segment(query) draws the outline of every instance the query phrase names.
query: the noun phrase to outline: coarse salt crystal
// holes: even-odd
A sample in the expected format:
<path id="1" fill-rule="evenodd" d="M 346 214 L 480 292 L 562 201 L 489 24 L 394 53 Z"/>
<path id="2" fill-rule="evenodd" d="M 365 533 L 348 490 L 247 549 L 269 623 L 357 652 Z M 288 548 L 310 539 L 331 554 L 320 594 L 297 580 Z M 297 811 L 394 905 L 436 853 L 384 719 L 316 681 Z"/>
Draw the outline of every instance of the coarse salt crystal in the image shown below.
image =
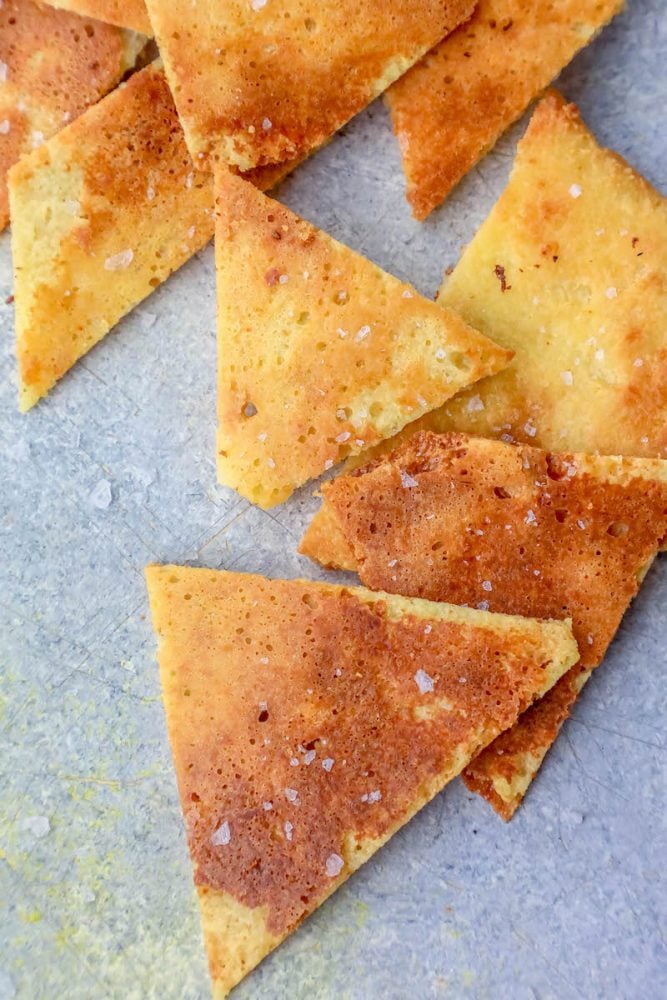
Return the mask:
<path id="1" fill-rule="evenodd" d="M 300 764 L 300 760 L 296 757 L 292 757 L 290 760 L 290 765 L 294 767 L 298 767 Z"/>
<path id="2" fill-rule="evenodd" d="M 480 602 L 476 605 L 477 609 L 477 610 L 484 611 L 488 611 L 489 609 L 489 602 L 485 600 Z"/>
<path id="3" fill-rule="evenodd" d="M 487 592 L 491 592 L 493 588 L 492 589 L 492 584 L 490 580 L 486 580 L 482 582 L 482 589 L 486 591 Z"/>
<path id="4" fill-rule="evenodd" d="M 608 299 L 613 299 L 617 297 L 617 289 L 612 286 L 607 288 L 605 294 Z"/>
<path id="5" fill-rule="evenodd" d="M 396 565 L 398 560 L 395 558 L 387 562 L 388 567 L 392 568 Z"/>
<path id="6" fill-rule="evenodd" d="M 413 292 L 408 289 L 405 289 L 402 294 L 402 298 L 406 299 L 410 299 L 414 297 Z"/>
<path id="7" fill-rule="evenodd" d="M 250 5 L 253 11 L 258 11 L 266 6 L 267 0 L 251 0 Z"/>
<path id="8" fill-rule="evenodd" d="M 8 75 L 8 66 L 4 61 L 0 60 L 0 82 L 6 82 Z"/>
<path id="9" fill-rule="evenodd" d="M 408 489 L 416 487 L 419 485 L 418 481 L 403 470 L 401 470 L 400 474 L 402 486 L 404 489 Z"/>
<path id="10" fill-rule="evenodd" d="M 297 790 L 292 788 L 285 788 L 284 793 L 286 798 L 291 802 L 295 804 L 299 804 L 299 798 Z"/>
<path id="11" fill-rule="evenodd" d="M 414 675 L 414 679 L 421 694 L 432 692 L 434 689 L 434 680 L 421 668 L 416 671 Z"/>
<path id="12" fill-rule="evenodd" d="M 224 821 L 214 832 L 211 837 L 211 842 L 213 846 L 225 846 L 229 844 L 231 840 L 231 833 L 229 823 L 228 821 Z"/>
<path id="13" fill-rule="evenodd" d="M 525 523 L 530 525 L 533 524 L 537 524 L 537 519 L 532 509 L 529 509 L 525 518 L 524 519 Z"/>
<path id="14" fill-rule="evenodd" d="M 269 657 L 260 657 L 259 662 L 264 665 L 268 665 L 269 661 Z"/>
<path id="15" fill-rule="evenodd" d="M 270 811 L 273 809 L 273 805 L 271 801 L 266 801 L 262 803 L 262 807 L 264 811 Z"/>
<path id="16" fill-rule="evenodd" d="M 304 765 L 309 765 L 315 760 L 316 756 L 316 752 L 314 749 L 306 752 L 304 756 Z"/>
<path id="17" fill-rule="evenodd" d="M 274 469 L 276 468 L 276 465 L 275 460 L 271 457 L 270 456 L 267 460 L 267 464 L 269 468 Z"/>
<path id="18" fill-rule="evenodd" d="M 329 459 L 325 461 L 324 466 L 325 471 L 326 471 L 330 470 L 333 466 L 334 465 L 334 461 L 330 459 Z"/>
<path id="19" fill-rule="evenodd" d="M 578 519 L 576 523 L 578 527 L 583 531 L 586 527 L 586 523 L 583 519 Z"/>
<path id="20" fill-rule="evenodd" d="M 429 634 L 432 630 L 432 626 L 431 624 L 427 624 L 424 628 L 424 634 Z"/>
<path id="21" fill-rule="evenodd" d="M 291 842 L 293 838 L 293 830 L 294 828 L 292 822 L 286 821 L 284 825 L 284 829 L 285 835 L 287 840 Z"/>
<path id="22" fill-rule="evenodd" d="M 439 360 L 444 360 L 446 357 L 446 353 L 444 349 L 442 348 L 438 348 L 435 354 L 436 359 Z"/>
<path id="23" fill-rule="evenodd" d="M 588 634 L 587 637 L 587 641 L 588 645 L 593 645 L 593 638 L 592 634 Z"/>
<path id="24" fill-rule="evenodd" d="M 479 395 L 474 395 L 468 402 L 466 408 L 468 412 L 480 412 L 485 409 L 485 405 L 483 401 Z"/>
<path id="25" fill-rule="evenodd" d="M 267 440 L 267 436 L 268 436 L 266 432 L 262 432 L 257 436 L 257 440 L 261 442 L 263 442 Z"/>
<path id="26" fill-rule="evenodd" d="M 272 121 L 267 117 L 265 117 L 262 122 L 262 128 L 266 131 L 270 130 L 272 127 Z"/>
<path id="27" fill-rule="evenodd" d="M 337 332 L 341 339 L 345 339 L 348 335 L 348 331 L 343 328 L 337 328 Z"/>
<path id="28" fill-rule="evenodd" d="M 324 759 L 321 761 L 322 768 L 329 773 L 334 765 L 334 760 L 329 757 Z"/>
<path id="29" fill-rule="evenodd" d="M 326 859 L 325 870 L 327 875 L 332 878 L 337 877 L 340 873 L 344 865 L 344 860 L 337 854 L 333 853 Z"/>
<path id="30" fill-rule="evenodd" d="M 345 431 L 338 435 L 334 440 L 338 443 L 343 443 L 350 439 L 351 435 L 350 431 Z"/>
<path id="31" fill-rule="evenodd" d="M 382 796 L 380 790 L 372 790 L 368 795 L 368 802 L 373 803 L 381 801 Z"/>
<path id="32" fill-rule="evenodd" d="M 11 128 L 11 122 L 7 119 L 0 122 L 0 133 L 5 135 L 9 133 Z"/>
<path id="33" fill-rule="evenodd" d="M 369 335 L 371 331 L 371 327 L 367 325 L 363 325 L 358 331 L 355 338 L 356 342 L 361 342 Z"/>
<path id="34" fill-rule="evenodd" d="M 104 264 L 105 269 L 109 271 L 116 271 L 128 268 L 131 264 L 134 258 L 134 254 L 133 250 L 129 248 L 119 252 L 107 258 Z"/>
<path id="35" fill-rule="evenodd" d="M 529 421 L 524 425 L 524 431 L 528 436 L 533 437 L 537 434 L 537 429 L 534 424 Z"/>
<path id="36" fill-rule="evenodd" d="M 569 189 L 569 192 L 572 198 L 576 199 L 580 197 L 582 193 L 581 187 L 577 184 L 572 184 Z"/>
<path id="37" fill-rule="evenodd" d="M 600 361 L 604 359 L 605 353 L 604 348 L 600 348 L 595 351 L 595 356 L 596 360 Z"/>
<path id="38" fill-rule="evenodd" d="M 148 201 L 151 201 L 155 199 L 156 195 L 155 189 L 151 186 L 150 185 L 147 189 L 146 196 Z"/>
<path id="39" fill-rule="evenodd" d="M 565 385 L 571 386 L 573 383 L 573 376 L 571 371 L 567 370 L 561 372 L 560 375 L 561 379 Z"/>
<path id="40" fill-rule="evenodd" d="M 642 367 L 644 363 L 643 359 L 639 357 L 635 359 L 633 363 L 635 367 Z"/>

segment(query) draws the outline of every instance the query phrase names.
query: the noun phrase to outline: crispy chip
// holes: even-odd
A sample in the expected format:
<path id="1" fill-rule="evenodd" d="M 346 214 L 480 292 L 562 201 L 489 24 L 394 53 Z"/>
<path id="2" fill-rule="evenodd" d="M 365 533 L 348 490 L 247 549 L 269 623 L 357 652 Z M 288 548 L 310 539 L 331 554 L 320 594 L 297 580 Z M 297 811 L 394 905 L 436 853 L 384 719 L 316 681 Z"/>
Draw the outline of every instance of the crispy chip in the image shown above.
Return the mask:
<path id="1" fill-rule="evenodd" d="M 514 813 L 591 668 L 599 664 L 667 531 L 667 462 L 655 459 L 615 458 L 557 453 L 458 434 L 415 434 L 390 455 L 322 487 L 326 503 L 302 542 L 301 552 L 319 560 L 320 546 L 326 565 L 357 569 L 363 584 L 376 589 L 507 613 L 549 617 L 571 616 L 581 655 L 580 663 L 509 733 L 505 734 L 467 770 L 471 787 L 482 792 L 506 819 Z"/>
<path id="2" fill-rule="evenodd" d="M 498 375 L 482 381 L 404 431 L 404 438 L 421 429 L 443 432 L 451 430 L 524 442 L 548 449 L 667 458 L 667 201 L 616 154 L 599 147 L 574 108 L 552 92 L 538 107 L 519 146 L 508 186 L 442 288 L 437 302 L 458 312 L 467 322 L 516 354 L 511 365 Z M 397 442 L 381 445 L 381 450 L 391 450 Z"/>
<path id="3" fill-rule="evenodd" d="M 445 310 L 264 195 L 222 167 L 217 172 L 216 266 L 218 283 L 219 409 L 218 468 L 220 480 L 263 508 L 285 501 L 293 490 L 337 462 L 393 434 L 408 422 L 483 376 L 506 365 L 512 357 Z"/>
<path id="4" fill-rule="evenodd" d="M 31 408 L 79 358 L 98 342 L 116 323 L 207 242 L 213 235 L 213 189 L 208 176 L 193 170 L 164 73 L 156 63 L 135 75 L 131 80 L 13 168 L 10 174 L 17 338 L 21 409 Z M 254 171 L 253 182 L 271 187 L 289 168 L 276 166 Z"/>
<path id="5" fill-rule="evenodd" d="M 416 218 L 423 219 L 439 204 L 464 175 L 481 159 L 529 104 L 620 9 L 624 0 L 535 0 L 481 0 L 472 18 L 448 37 L 387 91 L 386 97 L 402 153 L 408 198 Z"/>
<path id="6" fill-rule="evenodd" d="M 350 588 L 174 566 L 148 567 L 147 578 L 154 624 L 160 640 L 159 660 L 166 713 L 216 998 L 222 997 L 466 765 L 478 750 L 515 721 L 521 709 L 545 692 L 576 660 L 578 652 L 568 624 L 496 615 Z"/>
<path id="7" fill-rule="evenodd" d="M 320 145 L 470 14 L 475 0 L 388 0 L 384 3 L 353 4 L 332 0 L 289 0 L 278 5 L 271 0 L 165 0 L 148 0 L 147 5 L 192 155 L 199 164 L 211 153 L 241 170 L 306 154 Z"/>
<path id="8" fill-rule="evenodd" d="M 112 24 L 132 29 L 147 35 L 152 35 L 152 30 L 144 0 L 43 0 L 49 5 Z"/>
<path id="9" fill-rule="evenodd" d="M 25 152 L 37 147 L 115 87 L 135 61 L 146 40 L 117 28 L 44 7 L 29 0 L 6 0 L 0 6 L 0 229 L 4 229 L 9 220 L 6 178 L 8 170 Z"/>

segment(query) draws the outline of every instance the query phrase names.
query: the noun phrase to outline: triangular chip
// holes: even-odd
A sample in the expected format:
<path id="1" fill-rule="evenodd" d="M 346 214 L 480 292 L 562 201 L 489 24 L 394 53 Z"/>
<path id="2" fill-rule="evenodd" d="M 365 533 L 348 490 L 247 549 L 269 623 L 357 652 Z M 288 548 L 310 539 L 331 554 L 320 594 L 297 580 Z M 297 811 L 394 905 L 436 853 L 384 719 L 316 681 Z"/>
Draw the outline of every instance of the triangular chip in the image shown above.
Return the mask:
<path id="1" fill-rule="evenodd" d="M 132 29 L 150 36 L 152 30 L 144 0 L 43 0 L 49 5 L 112 24 Z"/>
<path id="2" fill-rule="evenodd" d="M 264 508 L 285 500 L 294 489 L 344 458 L 394 433 L 407 423 L 483 376 L 504 367 L 511 357 L 460 320 L 319 230 L 223 168 L 217 171 L 216 212 L 216 258 L 218 293 L 219 391 L 218 469 L 220 480 Z"/>
<path id="3" fill-rule="evenodd" d="M 407 430 L 457 431 L 531 443 L 547 449 L 667 458 L 667 201 L 616 154 L 600 147 L 580 119 L 577 109 L 552 92 L 538 107 L 519 146 L 508 186 L 442 288 L 437 302 L 460 313 L 466 321 L 516 354 L 513 363 L 497 376 L 483 381 Z"/>
<path id="4" fill-rule="evenodd" d="M 21 409 L 31 408 L 79 358 L 98 342 L 116 323 L 207 242 L 213 235 L 213 189 L 207 175 L 194 171 L 162 68 L 158 64 L 148 67 L 14 167 L 10 175 L 17 338 Z M 288 168 L 276 166 L 255 172 L 254 183 L 272 185 Z"/>
<path id="5" fill-rule="evenodd" d="M 356 4 L 338 0 L 289 0 L 279 3 L 267 0 L 148 0 L 147 6 L 192 155 L 200 163 L 210 154 L 242 170 L 303 155 L 319 146 L 471 13 L 475 0 L 387 0 L 383 3 Z"/>
<path id="6" fill-rule="evenodd" d="M 504 734 L 468 773 L 489 775 L 495 761 L 500 778 L 493 803 L 506 819 L 514 812 L 589 671 L 600 662 L 667 531 L 667 462 L 654 459 L 628 459 L 557 453 L 459 434 L 436 435 L 423 432 L 374 464 L 324 485 L 325 505 L 303 540 L 300 551 L 329 565 L 357 569 L 363 584 L 376 589 L 507 613 L 549 617 L 571 617 L 582 660 L 510 734 Z"/>
<path id="7" fill-rule="evenodd" d="M 216 997 L 222 997 L 449 781 L 483 745 L 514 722 L 522 709 L 551 686 L 579 656 L 568 624 L 489 614 L 351 588 L 165 565 L 147 569 L 152 616 L 160 640 L 159 655 L 164 702 Z"/>
<path id="8" fill-rule="evenodd" d="M 488 151 L 509 126 L 570 61 L 623 6 L 622 0 L 527 0 L 480 0 L 473 17 L 449 36 L 387 91 L 386 98 L 400 145 L 407 184 L 407 196 L 416 218 L 424 219 L 463 177 Z"/>
<path id="9" fill-rule="evenodd" d="M 37 147 L 115 87 L 133 64 L 146 39 L 117 28 L 45 7 L 30 0 L 5 0 L 0 6 L 0 229 L 4 229 L 9 219 L 6 180 L 7 171 L 25 153 Z"/>

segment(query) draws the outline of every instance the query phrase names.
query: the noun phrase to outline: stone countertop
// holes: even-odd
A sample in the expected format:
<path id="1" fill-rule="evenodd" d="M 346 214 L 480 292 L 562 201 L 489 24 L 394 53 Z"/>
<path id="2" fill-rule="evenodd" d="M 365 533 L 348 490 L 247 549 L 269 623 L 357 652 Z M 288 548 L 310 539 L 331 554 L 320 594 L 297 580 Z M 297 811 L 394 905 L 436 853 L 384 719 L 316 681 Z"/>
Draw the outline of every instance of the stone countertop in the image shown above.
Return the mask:
<path id="1" fill-rule="evenodd" d="M 28 416 L 19 416 L 16 405 L 9 240 L 0 237 L 0 429 L 3 453 L 0 480 L 0 630 L 4 654 L 0 691 L 0 1000 L 35 1000 L 192 1000 L 209 997 L 209 983 L 163 714 L 142 572 L 149 561 L 182 561 L 274 575 L 325 577 L 295 552 L 298 539 L 317 506 L 309 488 L 267 515 L 216 483 L 214 464 L 215 298 L 212 249 L 205 250 L 121 324 Z M 487 1000 L 656 1000 L 667 992 L 667 967 L 661 930 L 667 912 L 659 880 L 665 864 L 664 667 L 666 642 L 667 560 L 656 563 L 601 669 L 590 682 L 514 822 L 505 826 L 483 801 L 455 782 L 368 863 L 234 993 L 238 1000 L 400 1000 L 406 997 Z M 524 118 L 424 225 L 410 219 L 397 149 L 383 104 L 377 102 L 284 184 L 278 194 L 302 215 L 432 296 L 445 267 L 455 261 L 504 186 Z M 664 0 L 629 0 L 628 8 L 563 74 L 559 84 L 602 142 L 618 150 L 658 187 L 667 188 L 666 70 L 667 22 Z"/>

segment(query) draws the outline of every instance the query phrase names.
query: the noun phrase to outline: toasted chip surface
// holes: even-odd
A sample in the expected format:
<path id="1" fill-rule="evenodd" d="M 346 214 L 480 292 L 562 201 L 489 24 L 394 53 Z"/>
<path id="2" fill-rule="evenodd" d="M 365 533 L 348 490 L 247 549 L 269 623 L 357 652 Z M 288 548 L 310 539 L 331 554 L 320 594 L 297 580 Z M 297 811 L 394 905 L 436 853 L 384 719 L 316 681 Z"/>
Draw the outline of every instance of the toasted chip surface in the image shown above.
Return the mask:
<path id="1" fill-rule="evenodd" d="M 500 799 L 509 794 L 508 775 L 515 774 L 518 785 L 529 761 L 534 774 L 576 697 L 581 674 L 600 663 L 643 574 L 667 533 L 667 462 L 653 459 L 627 459 L 556 453 L 458 434 L 436 435 L 423 432 L 375 464 L 324 485 L 324 523 L 308 533 L 300 550 L 316 558 L 322 537 L 324 558 L 330 566 L 341 552 L 347 569 L 353 563 L 365 585 L 376 589 L 503 612 L 544 617 L 571 617 L 581 654 L 580 664 L 550 692 L 546 705 L 537 707 L 508 734 L 504 734 L 472 770 L 479 776 L 499 760 Z M 530 777 L 512 800 L 510 816 L 525 793 Z"/>
<path id="2" fill-rule="evenodd" d="M 134 62 L 144 40 L 110 25 L 102 24 L 25 0 L 6 0 L 0 6 L 0 230 L 6 226 L 9 218 L 6 178 L 9 168 L 25 153 L 38 146 L 114 88 Z"/>
<path id="3" fill-rule="evenodd" d="M 153 33 L 144 0 L 43 0 L 49 5 L 112 24 L 132 29 L 147 35 Z"/>
<path id="4" fill-rule="evenodd" d="M 473 11 L 474 0 L 376 0 L 360 5 L 338 0 L 291 0 L 278 4 L 264 0 L 149 0 L 147 4 L 192 155 L 198 163 L 210 153 L 243 170 L 266 163 L 279 162 L 315 149 Z"/>
<path id="5" fill-rule="evenodd" d="M 519 148 L 508 186 L 441 290 L 438 302 L 459 312 L 468 322 L 516 354 L 507 370 L 476 386 L 426 419 L 422 426 L 439 431 L 456 430 L 532 443 L 548 449 L 655 457 L 667 457 L 667 201 L 617 155 L 599 147 L 573 107 L 553 93 L 540 103 Z"/>
<path id="6" fill-rule="evenodd" d="M 33 406 L 75 362 L 146 296 L 212 238 L 213 230 L 213 188 L 207 175 L 194 171 L 163 70 L 156 63 L 133 76 L 124 88 L 119 89 L 17 165 L 11 172 L 12 244 L 14 259 L 17 339 L 21 409 Z M 252 182 L 272 187 L 289 169 L 289 165 L 257 169 Z"/>
<path id="7" fill-rule="evenodd" d="M 401 149 L 407 185 L 407 196 L 416 217 L 423 220 L 475 164 L 584 45 L 623 7 L 622 0 L 503 0 L 480 0 L 472 18 L 450 35 L 387 91 L 386 97 Z"/>
<path id="8" fill-rule="evenodd" d="M 218 289 L 219 409 L 218 466 L 220 480 L 264 508 L 285 500 L 294 489 L 343 458 L 395 433 L 400 427 L 489 372 L 499 370 L 511 357 L 451 314 L 402 283 L 222 168 L 216 175 L 216 258 Z"/>
<path id="9" fill-rule="evenodd" d="M 115 323 L 212 237 L 212 186 L 205 175 L 194 172 L 163 72 L 154 65 L 135 75 L 129 82 L 15 166 L 10 176 L 18 354 L 22 409 L 29 409 L 87 351 L 111 329 Z"/>
<path id="10" fill-rule="evenodd" d="M 493 615 L 350 588 L 164 565 L 146 570 L 153 620 L 160 639 L 159 658 L 166 713 L 216 994 L 222 996 L 462 768 L 476 750 L 513 723 L 522 708 L 551 686 L 578 657 L 576 646 L 567 624 Z"/>

